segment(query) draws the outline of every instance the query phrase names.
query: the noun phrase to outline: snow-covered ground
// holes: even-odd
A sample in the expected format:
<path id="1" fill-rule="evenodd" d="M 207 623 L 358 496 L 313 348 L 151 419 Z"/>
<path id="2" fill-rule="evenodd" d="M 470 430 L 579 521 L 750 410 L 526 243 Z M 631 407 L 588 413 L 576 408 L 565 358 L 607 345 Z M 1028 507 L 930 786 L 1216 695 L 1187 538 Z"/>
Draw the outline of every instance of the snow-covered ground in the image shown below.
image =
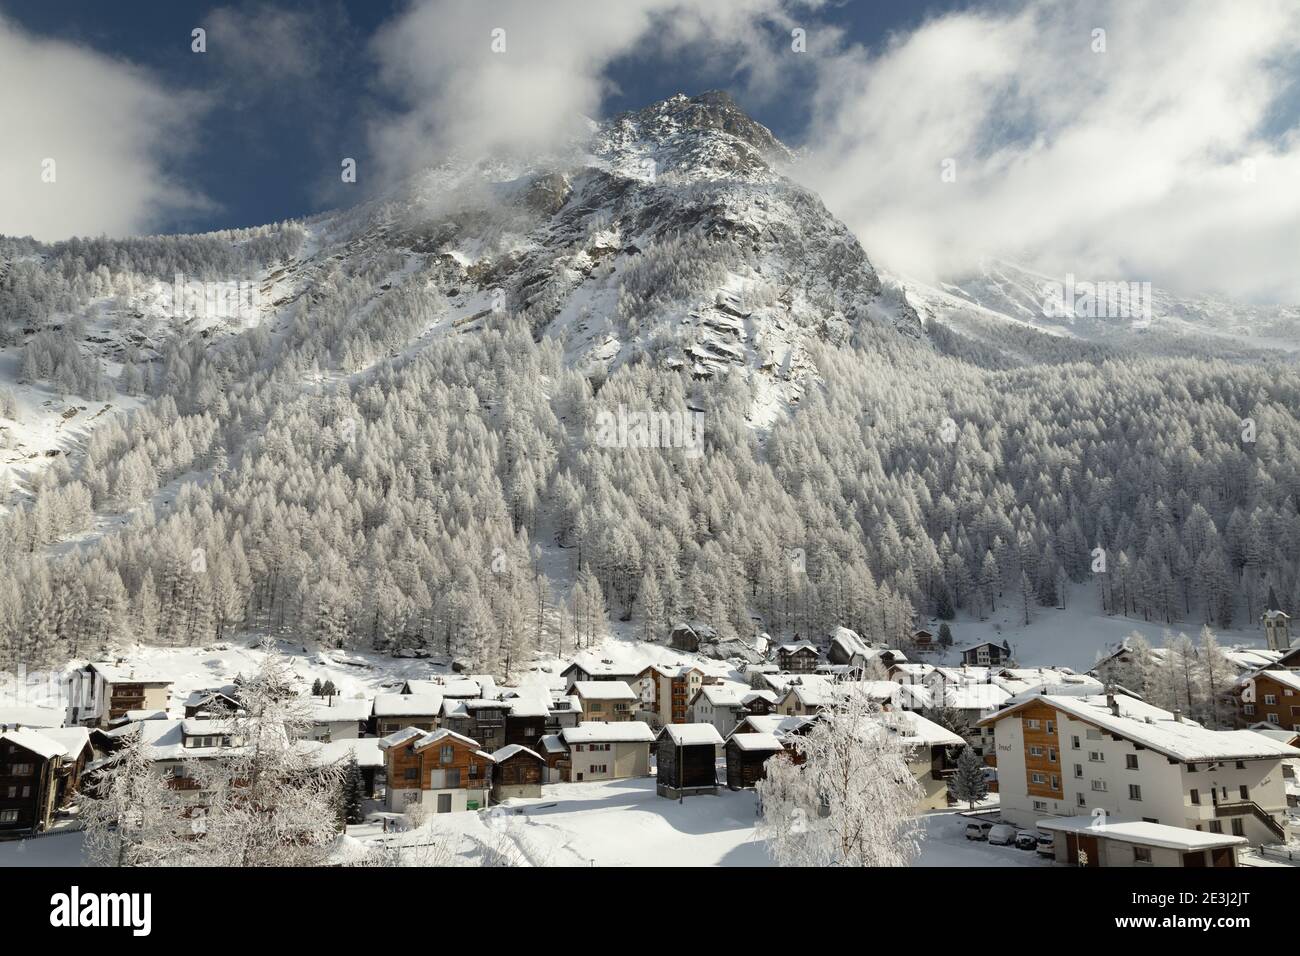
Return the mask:
<path id="1" fill-rule="evenodd" d="M 1032 606 L 1030 625 L 1024 625 L 1021 605 L 1017 599 L 1006 600 L 986 621 L 977 621 L 963 613 L 950 623 L 955 646 L 946 653 L 917 658 L 930 663 L 960 663 L 960 648 L 987 641 L 1009 641 L 1018 664 L 1023 667 L 1060 665 L 1083 672 L 1094 666 L 1098 653 L 1113 647 L 1134 631 L 1141 632 L 1155 647 L 1164 645 L 1164 631 L 1183 632 L 1197 642 L 1202 624 L 1195 618 L 1169 625 L 1161 621 L 1145 622 L 1139 619 L 1101 613 L 1095 586 L 1086 583 L 1075 586 L 1064 609 Z M 1220 646 L 1265 647 L 1264 636 L 1258 628 L 1214 630 Z M 924 625 L 936 633 L 940 622 L 934 621 Z"/>
<path id="2" fill-rule="evenodd" d="M 487 811 L 435 815 L 423 828 L 386 834 L 379 819 L 348 828 L 348 846 L 358 850 L 382 845 L 395 852 L 396 861 L 404 865 L 478 865 L 489 859 L 520 866 L 773 866 L 755 830 L 757 802 L 753 791 L 732 792 L 722 788 L 717 796 L 692 796 L 680 802 L 657 796 L 652 778 L 548 785 L 539 799 L 513 800 Z M 955 812 L 933 812 L 922 817 L 926 836 L 916 865 L 932 867 L 967 866 L 1051 866 L 1054 862 L 1035 853 L 965 839 L 966 818 Z M 73 832 L 14 842 L 0 842 L 0 867 L 83 865 L 80 833 Z"/>

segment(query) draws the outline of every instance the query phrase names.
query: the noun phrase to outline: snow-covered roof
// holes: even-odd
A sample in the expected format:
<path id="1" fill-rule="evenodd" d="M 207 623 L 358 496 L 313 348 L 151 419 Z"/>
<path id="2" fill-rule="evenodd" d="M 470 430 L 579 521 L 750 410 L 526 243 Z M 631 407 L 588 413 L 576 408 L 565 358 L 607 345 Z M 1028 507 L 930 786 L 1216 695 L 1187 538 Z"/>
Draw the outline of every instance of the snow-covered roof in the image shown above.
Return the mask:
<path id="1" fill-rule="evenodd" d="M 549 753 L 562 753 L 565 749 L 564 742 L 559 734 L 547 734 L 540 737 L 540 746 Z"/>
<path id="2" fill-rule="evenodd" d="M 747 706 L 756 700 L 764 700 L 774 705 L 779 699 L 776 693 L 770 690 L 753 690 L 744 694 L 742 698 L 742 704 Z"/>
<path id="3" fill-rule="evenodd" d="M 589 700 L 637 700 L 637 696 L 626 682 L 617 680 L 600 680 L 598 681 L 575 681 L 572 688 L 574 695 Z"/>
<path id="4" fill-rule="evenodd" d="M 831 644 L 850 656 L 859 656 L 868 657 L 871 649 L 854 630 L 841 626 L 836 628 L 832 635 Z"/>
<path id="5" fill-rule="evenodd" d="M 804 716 L 772 714 L 768 715 L 751 715 L 739 723 L 733 733 L 740 732 L 747 732 L 773 734 L 780 737 L 799 731 L 814 721 L 808 717 Z"/>
<path id="6" fill-rule="evenodd" d="M 442 728 L 425 734 L 413 744 L 414 749 L 421 750 L 444 741 L 454 741 L 473 748 L 478 749 L 478 741 L 448 729 Z"/>
<path id="7" fill-rule="evenodd" d="M 229 719 L 195 718 L 186 718 L 181 721 L 181 733 L 186 736 L 200 736 L 221 735 L 231 733 L 235 725 Z"/>
<path id="8" fill-rule="evenodd" d="M 46 759 L 68 755 L 68 749 L 64 744 L 43 732 L 26 728 L 21 728 L 0 733 L 0 742 L 11 743 Z"/>
<path id="9" fill-rule="evenodd" d="M 526 697 L 522 696 L 509 701 L 509 709 L 510 715 L 517 718 L 528 717 L 545 717 L 549 714 L 551 707 L 550 701 L 535 697 Z"/>
<path id="10" fill-rule="evenodd" d="M 491 756 L 494 762 L 499 763 L 521 753 L 525 754 L 539 761 L 545 761 L 538 753 L 531 749 L 518 744 L 509 744 L 492 753 Z"/>
<path id="11" fill-rule="evenodd" d="M 1187 718 L 1178 719 L 1170 712 L 1127 696 L 1114 695 L 1119 715 L 1112 713 L 1105 695 L 1084 696 L 1038 695 L 1033 698 L 986 717 L 979 722 L 981 726 L 990 725 L 1012 714 L 1032 701 L 1041 701 L 1074 718 L 1182 762 L 1195 763 L 1210 760 L 1238 760 L 1300 757 L 1300 750 L 1281 744 L 1248 730 L 1224 731 L 1210 730 Z"/>
<path id="12" fill-rule="evenodd" d="M 104 680 L 112 684 L 123 683 L 134 683 L 163 685 L 173 683 L 171 679 L 137 665 L 127 662 L 119 664 L 104 662 L 93 662 L 87 666 L 102 676 Z"/>
<path id="13" fill-rule="evenodd" d="M 561 673 L 562 677 L 577 668 L 591 675 L 620 676 L 634 676 L 642 670 L 643 666 L 632 666 L 625 664 L 621 664 L 609 658 L 603 658 L 589 652 L 580 652 Z"/>
<path id="14" fill-rule="evenodd" d="M 735 743 L 740 750 L 748 752 L 778 751 L 783 749 L 783 745 L 776 735 L 771 733 L 760 733 L 749 732 L 745 733 L 734 733 L 727 739 Z"/>
<path id="15" fill-rule="evenodd" d="M 785 643 L 778 646 L 777 650 L 786 654 L 799 653 L 810 651 L 817 654 L 817 648 L 810 642 L 806 640 L 802 640 L 798 642 Z"/>
<path id="16" fill-rule="evenodd" d="M 898 700 L 899 706 L 913 709 L 930 707 L 932 703 L 932 695 L 929 687 L 919 684 L 899 684 Z"/>
<path id="17" fill-rule="evenodd" d="M 713 706 L 718 707 L 738 707 L 742 705 L 743 701 L 737 691 L 731 686 L 720 684 L 710 684 L 701 686 L 699 694 Z"/>
<path id="18" fill-rule="evenodd" d="M 374 700 L 374 713 L 376 717 L 429 716 L 437 716 L 442 709 L 442 697 L 435 694 L 406 694 L 387 693 L 377 695 Z"/>
<path id="19" fill-rule="evenodd" d="M 363 768 L 380 767 L 384 765 L 383 753 L 380 747 L 380 740 L 376 738 L 360 738 L 339 740 L 321 744 L 318 754 L 321 763 L 326 764 L 355 755 L 359 766 Z"/>
<path id="20" fill-rule="evenodd" d="M 1009 692 L 996 684 L 985 683 L 975 684 L 944 684 L 942 696 L 944 705 L 955 709 L 989 711 L 1002 707 L 1011 696 Z"/>
<path id="21" fill-rule="evenodd" d="M 51 708 L 23 706 L 2 706 L 0 710 L 0 726 L 15 727 L 48 728 L 62 726 L 65 714 L 63 710 Z"/>
<path id="22" fill-rule="evenodd" d="M 1277 669 L 1257 672 L 1248 677 L 1245 682 L 1256 679 L 1266 679 L 1274 681 L 1284 687 L 1300 690 L 1300 672 L 1294 671 Z"/>
<path id="23" fill-rule="evenodd" d="M 686 724 L 668 724 L 660 731 L 660 737 L 667 735 L 675 746 L 701 746 L 705 745 L 718 746 L 723 743 L 723 739 L 713 724 L 705 723 L 690 723 Z"/>
<path id="24" fill-rule="evenodd" d="M 1100 838 L 1141 845 L 1185 851 L 1191 851 L 1247 844 L 1245 837 L 1140 821 L 1116 821 L 1108 818 L 1100 825 L 1096 819 L 1089 815 L 1064 818 L 1057 817 L 1039 820 L 1036 825 L 1040 831 L 1071 833 L 1086 833 Z"/>
<path id="25" fill-rule="evenodd" d="M 583 721 L 576 727 L 562 729 L 560 735 L 567 745 L 597 742 L 653 742 L 654 736 L 648 725 L 643 721 L 607 722 Z"/>
<path id="26" fill-rule="evenodd" d="M 906 711 L 880 713 L 879 717 L 898 739 L 910 745 L 923 746 L 959 746 L 964 744 L 963 738 L 918 713 Z"/>
<path id="27" fill-rule="evenodd" d="M 370 699 L 333 697 L 326 699 L 314 699 L 311 709 L 311 719 L 316 723 L 327 723 L 345 721 L 361 722 L 369 718 L 373 710 L 373 703 Z"/>

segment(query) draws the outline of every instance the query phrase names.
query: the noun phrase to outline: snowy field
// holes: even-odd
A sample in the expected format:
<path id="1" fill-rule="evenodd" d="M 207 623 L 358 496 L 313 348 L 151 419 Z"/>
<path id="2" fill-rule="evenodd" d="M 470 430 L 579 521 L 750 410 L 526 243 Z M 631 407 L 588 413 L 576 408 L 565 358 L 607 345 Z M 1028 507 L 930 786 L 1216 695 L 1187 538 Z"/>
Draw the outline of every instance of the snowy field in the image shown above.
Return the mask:
<path id="1" fill-rule="evenodd" d="M 1113 647 L 1134 631 L 1141 632 L 1155 647 L 1163 646 L 1165 631 L 1182 632 L 1198 642 L 1202 622 L 1195 618 L 1169 625 L 1162 621 L 1144 622 L 1139 618 L 1106 615 L 1101 612 L 1095 586 L 1086 583 L 1074 586 L 1065 609 L 1032 607 L 1030 625 L 1024 626 L 1021 606 L 1014 600 L 1001 605 L 986 621 L 977 621 L 962 613 L 950 623 L 955 646 L 944 655 L 920 656 L 917 660 L 933 663 L 960 663 L 960 648 L 985 641 L 1010 642 L 1016 660 L 1020 667 L 1065 666 L 1083 673 L 1093 666 L 1100 651 Z M 1265 647 L 1265 639 L 1259 627 L 1214 631 L 1221 646 Z M 937 633 L 940 621 L 925 623 L 927 628 Z"/>
<path id="2" fill-rule="evenodd" d="M 514 800 L 488 811 L 437 815 L 421 829 L 386 835 L 378 821 L 349 827 L 347 844 L 355 849 L 382 845 L 395 852 L 395 862 L 405 865 L 478 865 L 491 859 L 517 866 L 707 866 L 748 867 L 773 865 L 755 831 L 757 801 L 753 793 L 721 790 L 717 796 L 693 796 L 681 802 L 656 796 L 653 777 L 628 780 L 548 785 L 539 799 Z M 955 812 L 937 812 L 924 815 L 926 836 L 916 865 L 929 867 L 1052 866 L 1053 862 L 1034 853 L 964 839 L 965 818 Z M 83 865 L 80 834 L 74 832 L 15 842 L 0 842 L 0 867 Z"/>

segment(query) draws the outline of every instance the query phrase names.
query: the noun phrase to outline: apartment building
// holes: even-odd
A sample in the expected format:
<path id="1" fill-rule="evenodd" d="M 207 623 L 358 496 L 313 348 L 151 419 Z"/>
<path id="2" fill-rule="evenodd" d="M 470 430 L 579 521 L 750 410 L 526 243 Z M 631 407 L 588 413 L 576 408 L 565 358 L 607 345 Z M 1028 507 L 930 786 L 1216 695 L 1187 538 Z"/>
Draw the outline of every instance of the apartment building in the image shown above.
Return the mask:
<path id="1" fill-rule="evenodd" d="M 1296 749 L 1251 731 L 1212 731 L 1186 718 L 1121 694 L 1075 696 L 1039 695 L 1011 705 L 979 722 L 994 729 L 1002 816 L 1019 827 L 1034 827 L 1041 818 L 1084 816 L 1116 821 L 1140 821 L 1245 837 L 1251 845 L 1285 842 L 1289 838 L 1282 761 L 1300 755 Z"/>

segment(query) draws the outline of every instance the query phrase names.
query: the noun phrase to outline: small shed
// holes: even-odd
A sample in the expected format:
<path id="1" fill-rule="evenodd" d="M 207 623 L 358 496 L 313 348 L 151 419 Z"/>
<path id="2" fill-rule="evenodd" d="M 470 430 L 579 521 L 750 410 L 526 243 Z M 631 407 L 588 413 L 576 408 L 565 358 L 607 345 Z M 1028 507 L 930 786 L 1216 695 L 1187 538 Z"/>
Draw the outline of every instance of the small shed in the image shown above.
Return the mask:
<path id="1" fill-rule="evenodd" d="M 766 761 L 775 754 L 783 750 L 783 745 L 774 733 L 732 733 L 726 742 L 726 777 L 728 789 L 735 790 L 752 788 L 760 780 L 764 778 Z"/>
<path id="2" fill-rule="evenodd" d="M 492 798 L 495 803 L 513 797 L 540 797 L 542 784 L 546 776 L 547 760 L 533 750 L 518 744 L 510 744 L 494 752 L 492 756 L 495 765 L 492 777 Z"/>
<path id="3" fill-rule="evenodd" d="M 659 734 L 656 743 L 657 791 L 659 795 L 674 798 L 704 792 L 717 794 L 716 762 L 718 749 L 724 742 L 713 724 L 699 723 L 666 725 Z"/>

